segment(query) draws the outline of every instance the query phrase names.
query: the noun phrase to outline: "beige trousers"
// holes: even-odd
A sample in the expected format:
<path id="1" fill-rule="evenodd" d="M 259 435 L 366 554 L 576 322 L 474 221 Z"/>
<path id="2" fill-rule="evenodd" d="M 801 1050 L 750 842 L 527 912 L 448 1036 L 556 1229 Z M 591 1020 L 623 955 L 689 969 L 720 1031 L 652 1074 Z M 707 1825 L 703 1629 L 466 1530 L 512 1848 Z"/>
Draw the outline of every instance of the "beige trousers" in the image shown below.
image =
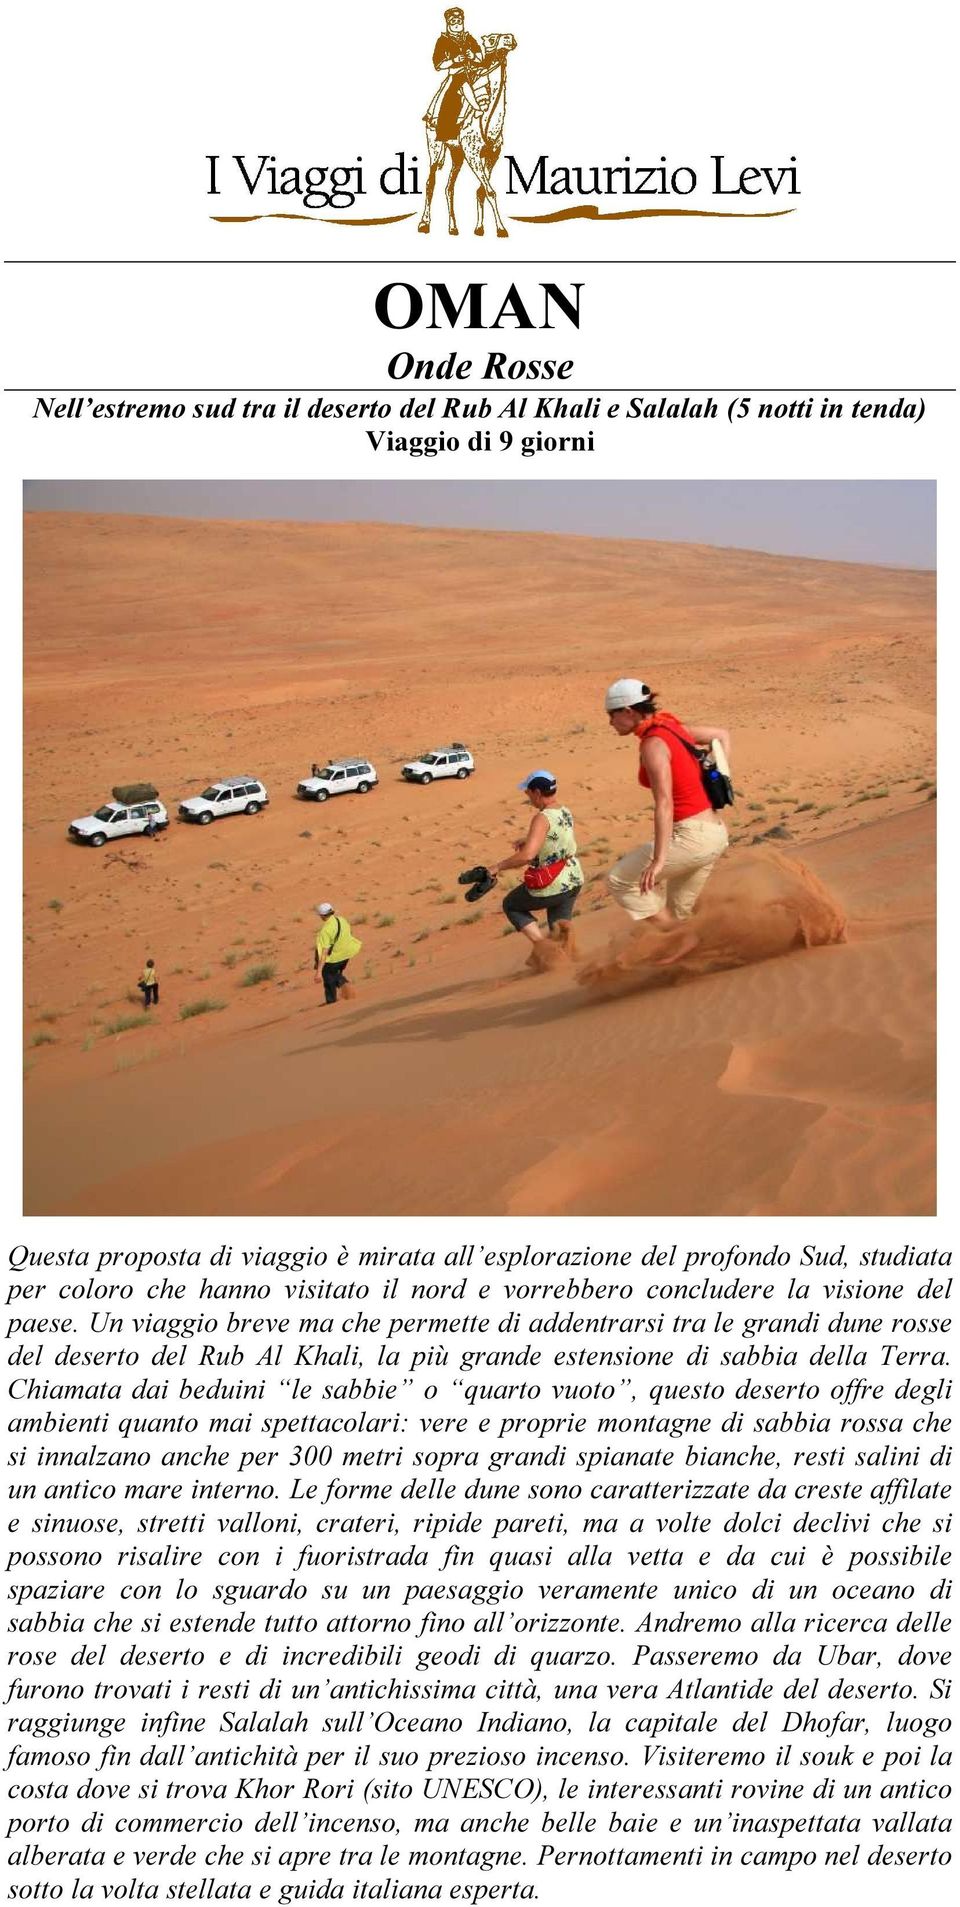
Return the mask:
<path id="1" fill-rule="evenodd" d="M 722 820 L 711 810 L 675 824 L 660 881 L 649 892 L 641 892 L 640 880 L 653 855 L 653 845 L 649 844 L 622 857 L 609 872 L 608 885 L 615 899 L 635 920 L 647 919 L 667 908 L 674 917 L 682 919 L 690 915 L 717 861 L 729 845 L 727 832 Z"/>

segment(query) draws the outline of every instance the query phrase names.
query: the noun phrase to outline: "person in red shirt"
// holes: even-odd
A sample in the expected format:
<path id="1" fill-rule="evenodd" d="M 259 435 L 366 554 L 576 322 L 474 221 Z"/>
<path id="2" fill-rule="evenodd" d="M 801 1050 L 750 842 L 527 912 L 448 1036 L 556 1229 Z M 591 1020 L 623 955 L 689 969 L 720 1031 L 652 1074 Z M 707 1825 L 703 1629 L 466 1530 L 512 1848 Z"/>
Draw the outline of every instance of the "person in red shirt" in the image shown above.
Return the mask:
<path id="1" fill-rule="evenodd" d="M 621 857 L 608 874 L 608 884 L 615 899 L 635 920 L 648 919 L 666 910 L 676 919 L 688 918 L 728 841 L 726 826 L 713 809 L 703 785 L 699 764 L 683 742 L 707 745 L 717 740 L 729 758 L 729 731 L 717 724 L 684 725 L 674 716 L 660 710 L 655 695 L 641 680 L 626 678 L 613 683 L 606 693 L 605 706 L 611 727 L 620 736 L 636 735 L 640 745 L 639 783 L 652 791 L 654 802 L 654 841 Z"/>

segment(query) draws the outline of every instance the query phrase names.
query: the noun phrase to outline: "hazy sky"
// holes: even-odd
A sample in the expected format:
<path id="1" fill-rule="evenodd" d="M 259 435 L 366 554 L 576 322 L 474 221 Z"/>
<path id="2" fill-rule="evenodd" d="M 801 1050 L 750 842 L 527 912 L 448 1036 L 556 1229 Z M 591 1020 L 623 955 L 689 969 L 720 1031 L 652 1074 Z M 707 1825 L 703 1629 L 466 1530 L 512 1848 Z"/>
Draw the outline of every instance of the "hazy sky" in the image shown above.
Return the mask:
<path id="1" fill-rule="evenodd" d="M 930 569 L 936 567 L 935 483 L 920 481 L 505 481 L 412 481 L 27 481 L 24 486 L 25 509 L 112 512 L 208 518 L 390 522 L 438 527 L 533 530 L 606 537 L 628 537 L 709 544 L 859 562 Z"/>

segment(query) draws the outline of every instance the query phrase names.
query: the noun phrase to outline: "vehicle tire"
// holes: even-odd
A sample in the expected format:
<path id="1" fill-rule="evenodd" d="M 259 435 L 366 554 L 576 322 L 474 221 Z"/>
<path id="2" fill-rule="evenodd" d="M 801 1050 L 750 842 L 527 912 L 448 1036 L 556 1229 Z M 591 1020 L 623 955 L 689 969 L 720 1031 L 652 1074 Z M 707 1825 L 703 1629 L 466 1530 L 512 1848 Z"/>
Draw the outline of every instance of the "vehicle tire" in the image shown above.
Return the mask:
<path id="1" fill-rule="evenodd" d="M 213 821 L 213 815 L 211 811 L 207 810 L 201 812 L 198 816 L 199 824 L 203 826 L 208 825 Z"/>
<path id="2" fill-rule="evenodd" d="M 261 804 L 256 801 L 251 801 L 246 806 L 244 811 L 248 815 L 255 815 L 259 813 Z"/>
<path id="3" fill-rule="evenodd" d="M 362 795 L 369 792 L 371 784 L 365 781 L 358 784 L 356 792 Z"/>
<path id="4" fill-rule="evenodd" d="M 467 778 L 469 771 L 465 768 L 462 767 L 456 771 L 456 778 L 461 780 Z"/>
<path id="5" fill-rule="evenodd" d="M 329 797 L 328 791 L 323 789 L 318 790 L 314 798 L 318 802 L 325 802 Z"/>
<path id="6" fill-rule="evenodd" d="M 425 773 L 420 777 L 421 785 L 430 785 L 433 779 L 432 775 L 429 773 Z"/>
<path id="7" fill-rule="evenodd" d="M 90 844 L 95 847 L 102 847 L 106 841 L 106 836 L 99 832 L 90 837 Z"/>

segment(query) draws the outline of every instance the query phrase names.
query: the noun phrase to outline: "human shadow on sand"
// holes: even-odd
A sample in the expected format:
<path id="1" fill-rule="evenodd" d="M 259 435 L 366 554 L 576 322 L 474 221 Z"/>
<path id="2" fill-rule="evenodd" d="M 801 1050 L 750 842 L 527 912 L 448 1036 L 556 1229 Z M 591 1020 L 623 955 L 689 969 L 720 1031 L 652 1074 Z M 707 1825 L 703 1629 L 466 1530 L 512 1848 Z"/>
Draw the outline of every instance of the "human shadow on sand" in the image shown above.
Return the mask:
<path id="1" fill-rule="evenodd" d="M 335 1049 L 429 1042 L 450 1043 L 496 1028 L 543 1025 L 578 1011 L 587 1003 L 584 997 L 571 989 L 536 998 L 527 993 L 520 998 L 504 998 L 504 992 L 496 985 L 483 988 L 486 1004 L 442 1012 L 424 1013 L 401 1019 L 391 1019 L 388 1028 L 381 1025 L 358 1028 L 352 1016 L 349 1028 L 340 1023 L 337 1032 L 309 1044 L 290 1049 L 287 1056 L 292 1057 Z M 442 990 L 439 997 L 448 998 Z"/>

